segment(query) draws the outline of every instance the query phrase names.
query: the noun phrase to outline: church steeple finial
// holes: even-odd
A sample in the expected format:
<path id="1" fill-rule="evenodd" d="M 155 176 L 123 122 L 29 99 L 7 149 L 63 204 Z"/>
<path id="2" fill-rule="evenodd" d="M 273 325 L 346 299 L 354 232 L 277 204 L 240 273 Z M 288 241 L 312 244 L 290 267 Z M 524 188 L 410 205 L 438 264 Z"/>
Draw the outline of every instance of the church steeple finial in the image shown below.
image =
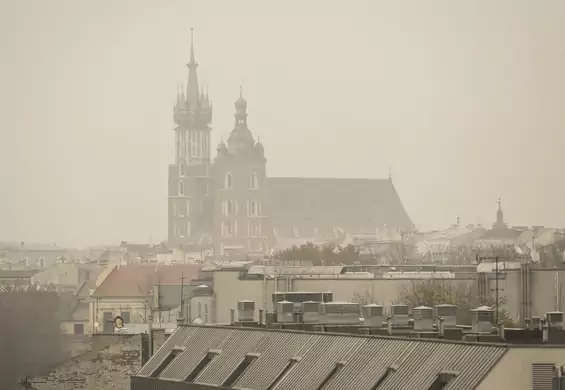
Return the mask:
<path id="1" fill-rule="evenodd" d="M 243 88 L 240 84 L 239 90 L 240 96 L 239 95 L 240 99 L 243 99 Z"/>
<path id="2" fill-rule="evenodd" d="M 194 42 L 194 29 L 190 28 L 190 54 L 189 63 L 186 65 L 189 71 L 186 94 L 186 99 L 191 110 L 197 109 L 199 104 L 200 98 L 200 92 L 198 84 L 198 80 L 197 71 L 198 64 L 195 59 Z"/>

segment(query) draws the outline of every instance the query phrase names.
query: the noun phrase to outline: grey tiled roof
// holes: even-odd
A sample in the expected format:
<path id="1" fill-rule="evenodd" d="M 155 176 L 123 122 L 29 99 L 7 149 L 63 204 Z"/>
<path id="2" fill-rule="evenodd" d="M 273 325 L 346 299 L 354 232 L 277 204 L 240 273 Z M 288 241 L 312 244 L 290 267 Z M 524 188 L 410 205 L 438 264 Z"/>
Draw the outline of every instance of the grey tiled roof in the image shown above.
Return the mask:
<path id="1" fill-rule="evenodd" d="M 507 346 L 492 344 L 479 344 L 433 340 L 402 339 L 387 337 L 361 336 L 240 328 L 200 326 L 192 325 L 178 328 L 140 371 L 137 376 L 148 377 L 167 357 L 174 346 L 186 347 L 159 375 L 160 379 L 182 381 L 196 368 L 210 350 L 216 350 L 220 353 L 194 378 L 194 383 L 221 386 L 224 382 L 249 353 L 254 353 L 258 356 L 233 384 L 233 388 L 242 388 L 254 390 L 266 390 L 285 369 L 292 358 L 299 359 L 277 384 L 276 390 L 314 390 L 319 388 L 338 363 L 344 364 L 325 385 L 326 390 L 356 389 L 371 390 L 390 367 L 394 369 L 379 386 L 377 390 L 395 390 L 400 389 L 427 390 L 441 372 L 451 372 L 457 374 L 443 390 L 474 390 L 507 350 Z"/>
<path id="2" fill-rule="evenodd" d="M 342 179 L 320 178 L 269 178 L 267 184 L 268 198 L 268 212 L 272 226 L 279 231 L 283 231 L 288 234 L 292 233 L 293 228 L 297 228 L 302 236 L 310 234 L 316 229 L 323 231 L 330 231 L 337 227 L 349 232 L 354 232 L 386 226 L 393 228 L 412 229 L 413 224 L 406 212 L 391 180 L 385 179 Z"/>

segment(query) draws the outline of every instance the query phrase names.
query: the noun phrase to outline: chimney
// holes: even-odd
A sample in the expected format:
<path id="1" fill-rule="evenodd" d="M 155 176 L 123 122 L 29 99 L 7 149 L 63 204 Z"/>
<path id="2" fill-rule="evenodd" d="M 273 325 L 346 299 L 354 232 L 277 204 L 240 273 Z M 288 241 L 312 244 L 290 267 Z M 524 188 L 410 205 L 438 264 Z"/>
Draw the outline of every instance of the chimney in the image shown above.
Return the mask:
<path id="1" fill-rule="evenodd" d="M 152 313 L 149 313 L 148 316 L 148 354 L 149 358 L 151 358 L 153 354 L 153 317 Z"/>
<path id="2" fill-rule="evenodd" d="M 177 327 L 180 327 L 184 325 L 184 319 L 181 315 L 181 317 L 178 317 L 176 321 L 177 323 Z"/>
<path id="3" fill-rule="evenodd" d="M 498 326 L 498 334 L 501 340 L 504 341 L 505 339 L 505 328 L 504 323 L 503 321 L 499 321 Z"/>
<path id="4" fill-rule="evenodd" d="M 388 335 L 392 335 L 392 320 L 391 316 L 388 316 L 387 319 L 387 333 Z"/>
<path id="5" fill-rule="evenodd" d="M 235 309 L 231 308 L 233 309 L 230 309 L 230 325 L 234 325 L 235 321 Z"/>
<path id="6" fill-rule="evenodd" d="M 549 332 L 548 327 L 547 320 L 543 319 L 542 322 L 542 341 L 543 343 L 547 343 L 549 340 L 548 341 L 549 336 Z"/>
<path id="7" fill-rule="evenodd" d="M 262 325 L 263 323 L 263 311 L 264 313 L 263 309 L 259 309 L 259 325 Z"/>
<path id="8" fill-rule="evenodd" d="M 440 338 L 444 338 L 444 319 L 443 317 L 439 317 L 438 322 L 438 337 Z"/>

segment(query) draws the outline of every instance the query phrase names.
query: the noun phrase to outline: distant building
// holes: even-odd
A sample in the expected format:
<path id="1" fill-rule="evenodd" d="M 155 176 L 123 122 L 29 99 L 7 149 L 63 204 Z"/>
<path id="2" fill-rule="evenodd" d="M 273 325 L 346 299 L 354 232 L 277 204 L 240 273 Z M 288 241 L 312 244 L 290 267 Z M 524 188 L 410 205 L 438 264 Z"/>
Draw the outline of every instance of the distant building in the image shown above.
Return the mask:
<path id="1" fill-rule="evenodd" d="M 210 139 L 213 106 L 207 92 L 199 87 L 194 49 L 191 43 L 188 81 L 185 91 L 178 91 L 174 110 L 175 130 L 175 162 L 169 166 L 168 199 L 168 243 L 174 247 L 181 247 L 196 252 L 214 248 L 214 255 L 241 253 L 266 253 L 277 243 L 277 239 L 300 236 L 309 237 L 330 233 L 338 227 L 349 233 L 372 231 L 384 227 L 411 230 L 413 225 L 402 204 L 391 179 L 267 178 L 267 161 L 263 144 L 256 140 L 248 126 L 247 103 L 241 90 L 235 105 L 234 127 L 226 142 L 222 141 L 218 147 L 216 157 L 212 159 Z"/>
<path id="2" fill-rule="evenodd" d="M 181 296 L 186 297 L 185 301 L 188 305 L 188 298 L 190 294 L 190 284 L 191 280 L 198 277 L 200 270 L 200 265 L 136 265 L 114 266 L 101 276 L 103 278 L 91 295 L 91 312 L 94 316 L 90 325 L 95 329 L 95 333 L 109 333 L 113 332 L 112 320 L 117 316 L 122 316 L 127 326 L 148 325 L 149 315 L 153 315 L 154 326 L 158 327 L 161 324 L 176 324 L 176 320 L 187 308 L 181 308 Z"/>

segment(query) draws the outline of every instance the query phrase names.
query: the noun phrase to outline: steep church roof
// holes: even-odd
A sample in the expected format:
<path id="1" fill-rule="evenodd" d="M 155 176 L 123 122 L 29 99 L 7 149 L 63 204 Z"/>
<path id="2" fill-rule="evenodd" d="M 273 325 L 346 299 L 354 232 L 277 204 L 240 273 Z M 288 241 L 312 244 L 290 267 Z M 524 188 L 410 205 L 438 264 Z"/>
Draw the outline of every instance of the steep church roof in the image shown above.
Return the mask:
<path id="1" fill-rule="evenodd" d="M 413 229 L 414 225 L 407 214 L 391 180 L 387 179 L 346 179 L 324 178 L 268 178 L 267 187 L 267 197 L 269 204 L 269 215 L 271 225 L 279 232 L 286 234 L 291 233 L 296 228 L 301 235 L 308 234 L 317 229 L 321 231 L 330 231 L 337 227 L 349 232 L 357 232 L 371 230 L 380 227 L 386 226 L 390 228 Z"/>

